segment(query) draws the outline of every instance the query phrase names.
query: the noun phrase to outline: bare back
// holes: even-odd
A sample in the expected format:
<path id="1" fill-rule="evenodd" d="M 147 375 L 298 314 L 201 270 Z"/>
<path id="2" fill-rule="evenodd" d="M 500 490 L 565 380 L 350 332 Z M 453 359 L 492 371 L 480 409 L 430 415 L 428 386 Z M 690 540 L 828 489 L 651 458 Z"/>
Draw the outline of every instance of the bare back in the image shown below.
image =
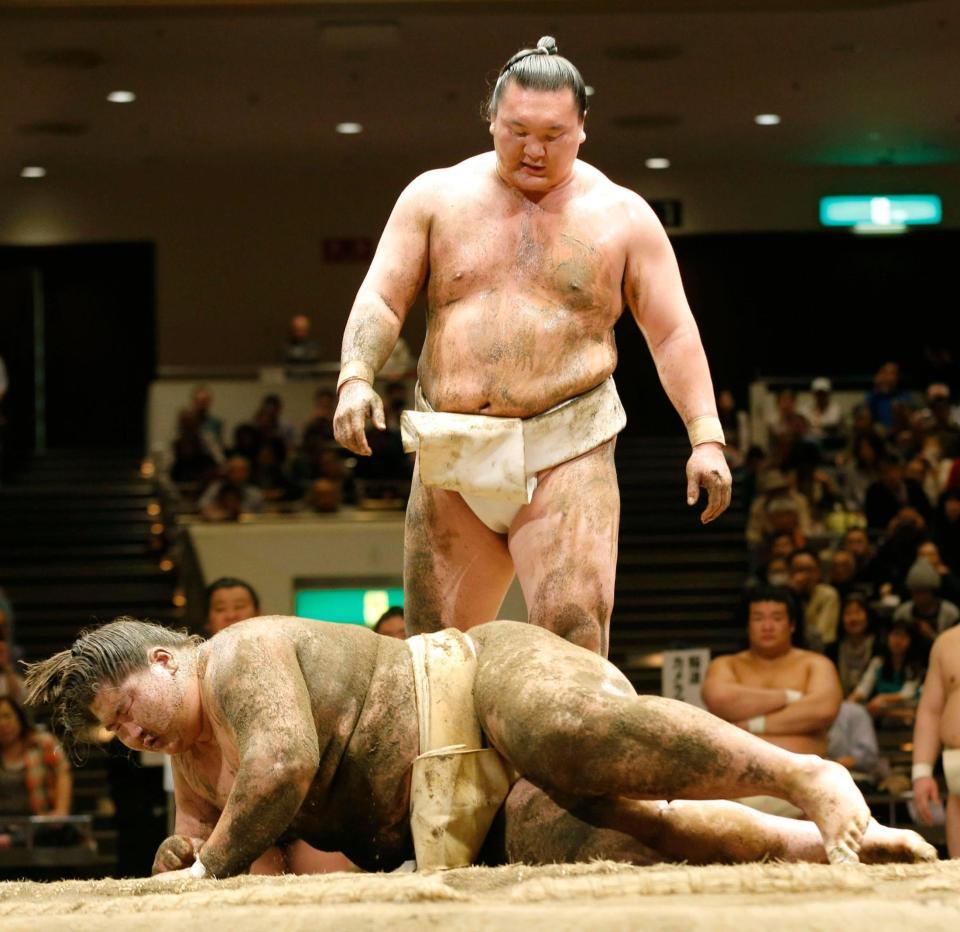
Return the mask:
<path id="1" fill-rule="evenodd" d="M 425 194 L 429 219 L 428 332 L 418 372 L 427 398 L 435 408 L 446 411 L 528 417 L 591 388 L 608 376 L 617 363 L 612 329 L 624 308 L 623 285 L 630 228 L 629 204 L 639 197 L 613 184 L 595 168 L 577 160 L 571 182 L 536 203 L 502 181 L 496 171 L 493 152 L 429 174 Z"/>
<path id="2" fill-rule="evenodd" d="M 358 627 L 274 616 L 231 626 L 202 647 L 201 663 L 206 662 L 202 685 L 204 711 L 213 728 L 214 742 L 174 756 L 175 775 L 184 782 L 192 808 L 207 816 L 199 821 L 215 823 L 232 789 L 240 760 L 234 723 L 227 721 L 218 698 L 225 678 L 230 678 L 232 687 L 245 685 L 255 695 L 260 686 L 261 670 L 249 660 L 243 646 L 253 643 L 259 656 L 269 658 L 271 643 L 292 642 L 307 689 L 320 752 L 318 768 L 308 794 L 288 831 L 325 850 L 341 850 L 366 870 L 399 865 L 408 855 L 409 768 L 418 752 L 418 727 L 409 656 L 402 643 Z M 191 833 L 191 825 L 181 826 L 178 810 L 178 832 Z M 219 666 L 215 660 L 227 657 L 229 662 Z"/>

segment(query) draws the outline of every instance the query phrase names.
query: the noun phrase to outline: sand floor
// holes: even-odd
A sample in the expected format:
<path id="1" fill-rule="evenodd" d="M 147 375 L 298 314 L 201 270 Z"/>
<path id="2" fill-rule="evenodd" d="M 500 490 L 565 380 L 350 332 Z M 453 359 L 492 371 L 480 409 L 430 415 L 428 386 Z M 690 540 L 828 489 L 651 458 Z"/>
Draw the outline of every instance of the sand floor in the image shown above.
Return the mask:
<path id="1" fill-rule="evenodd" d="M 554 932 L 595 929 L 720 930 L 779 932 L 817 930 L 960 929 L 960 860 L 919 865 L 845 866 L 767 864 L 726 867 L 631 867 L 607 862 L 539 867 L 470 868 L 426 875 L 407 874 L 385 875 L 339 874 L 310 877 L 242 877 L 219 881 L 183 880 L 172 886 L 155 880 L 72 881 L 46 884 L 27 882 L 0 883 L 0 929 L 36 932 L 47 927 L 75 931 L 176 929 L 181 932 L 250 932 L 264 930 L 404 930 L 455 929 L 460 932 L 483 929 L 547 930 Z"/>

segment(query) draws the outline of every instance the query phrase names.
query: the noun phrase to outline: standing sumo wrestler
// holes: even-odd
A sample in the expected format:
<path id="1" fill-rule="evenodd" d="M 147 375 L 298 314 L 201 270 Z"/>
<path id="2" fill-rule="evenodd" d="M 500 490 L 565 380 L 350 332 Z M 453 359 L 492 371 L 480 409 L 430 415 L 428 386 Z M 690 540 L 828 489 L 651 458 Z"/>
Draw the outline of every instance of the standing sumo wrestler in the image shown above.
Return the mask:
<path id="1" fill-rule="evenodd" d="M 334 427 L 337 440 L 357 454 L 371 453 L 364 433 L 367 420 L 384 429 L 383 406 L 371 383 L 395 345 L 407 313 L 427 281 L 427 336 L 419 364 L 415 411 L 405 412 L 402 426 L 406 448 L 418 453 L 406 519 L 405 576 L 408 631 L 413 634 L 451 627 L 466 629 L 495 617 L 515 571 L 534 622 L 596 652 L 607 653 L 617 554 L 619 495 L 614 463 L 614 440 L 626 421 L 611 377 L 617 361 L 613 327 L 628 305 L 651 350 L 662 384 L 687 427 L 693 450 L 687 465 L 687 501 L 694 504 L 702 485 L 710 495 L 702 521 L 715 519 L 729 505 L 731 484 L 707 361 L 667 235 L 646 202 L 576 157 L 585 136 L 586 89 L 578 69 L 544 36 L 535 49 L 523 49 L 505 64 L 489 98 L 489 120 L 495 150 L 417 177 L 399 196 L 346 324 Z"/>

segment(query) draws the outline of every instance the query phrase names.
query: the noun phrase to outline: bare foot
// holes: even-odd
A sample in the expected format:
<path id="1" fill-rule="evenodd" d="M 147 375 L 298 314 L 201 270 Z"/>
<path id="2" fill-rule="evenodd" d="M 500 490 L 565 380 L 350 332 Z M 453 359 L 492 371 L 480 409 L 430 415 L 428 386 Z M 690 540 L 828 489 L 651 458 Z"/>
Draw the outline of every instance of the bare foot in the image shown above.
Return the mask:
<path id="1" fill-rule="evenodd" d="M 801 808 L 818 827 L 822 836 L 829 863 L 857 863 L 862 840 L 870 820 L 870 813 L 861 793 L 845 767 L 812 755 L 805 755 L 796 782 L 796 790 L 789 800 Z"/>
<path id="2" fill-rule="evenodd" d="M 863 838 L 859 854 L 863 862 L 869 863 L 903 862 L 910 863 L 935 861 L 939 858 L 936 849 L 914 831 L 891 828 L 882 825 L 871 819 Z"/>

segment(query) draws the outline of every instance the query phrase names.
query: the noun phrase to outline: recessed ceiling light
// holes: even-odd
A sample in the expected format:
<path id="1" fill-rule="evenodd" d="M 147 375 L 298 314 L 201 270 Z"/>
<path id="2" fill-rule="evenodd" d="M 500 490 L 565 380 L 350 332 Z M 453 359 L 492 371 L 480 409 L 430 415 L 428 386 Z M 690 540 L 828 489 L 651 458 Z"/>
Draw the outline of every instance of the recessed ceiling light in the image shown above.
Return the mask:
<path id="1" fill-rule="evenodd" d="M 776 125 L 780 123 L 781 119 L 780 115 L 772 113 L 763 113 L 755 116 L 754 120 L 757 125 L 766 126 Z"/>
<path id="2" fill-rule="evenodd" d="M 46 174 L 46 169 L 40 166 L 25 166 L 21 169 L 20 176 L 23 178 L 43 178 Z"/>
<path id="3" fill-rule="evenodd" d="M 669 168 L 671 164 L 669 159 L 661 157 L 652 157 L 645 160 L 645 166 L 650 169 L 664 169 Z"/>
<path id="4" fill-rule="evenodd" d="M 107 96 L 107 101 L 115 103 L 129 103 L 136 100 L 136 95 L 134 92 L 125 90 L 116 90 L 111 92 Z"/>
<path id="5" fill-rule="evenodd" d="M 350 135 L 353 134 L 358 134 L 362 132 L 363 128 L 362 124 L 355 122 L 339 122 L 335 128 L 337 133 Z"/>
<path id="6" fill-rule="evenodd" d="M 585 85 L 585 92 L 587 97 L 593 96 L 595 92 L 595 88 L 590 85 Z"/>

